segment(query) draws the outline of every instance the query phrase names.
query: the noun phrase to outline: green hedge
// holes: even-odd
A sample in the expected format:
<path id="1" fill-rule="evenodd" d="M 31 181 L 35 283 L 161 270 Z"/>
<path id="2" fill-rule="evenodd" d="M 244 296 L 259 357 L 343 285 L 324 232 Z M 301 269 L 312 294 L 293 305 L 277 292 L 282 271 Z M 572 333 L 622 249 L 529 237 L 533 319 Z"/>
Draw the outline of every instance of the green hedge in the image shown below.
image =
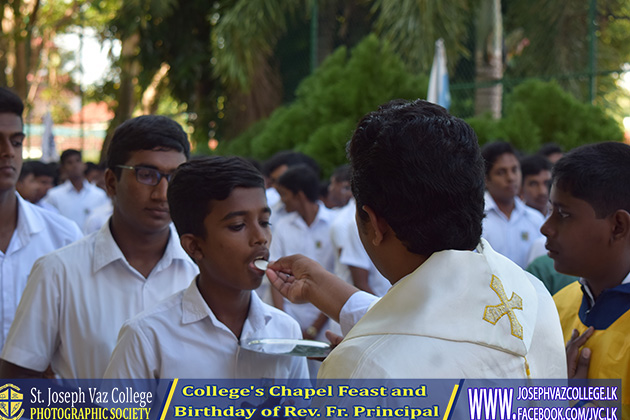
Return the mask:
<path id="1" fill-rule="evenodd" d="M 324 175 L 328 176 L 334 168 L 346 162 L 345 146 L 361 116 L 390 100 L 398 98 L 408 99 L 425 98 L 428 84 L 428 76 L 410 74 L 399 57 L 393 53 L 388 44 L 370 34 L 349 53 L 345 47 L 341 47 L 328 57 L 314 73 L 302 81 L 296 91 L 296 100 L 291 104 L 278 108 L 270 117 L 255 124 L 235 139 L 222 142 L 215 153 L 239 155 L 264 160 L 279 151 L 290 149 L 301 151 L 315 158 L 322 167 Z M 478 135 L 480 144 L 500 138 L 508 141 L 523 152 L 534 152 L 544 143 L 553 142 L 568 150 L 583 144 L 605 141 L 622 141 L 623 131 L 620 125 L 600 108 L 580 102 L 554 82 L 532 80 L 519 84 L 504 100 L 504 118 L 495 121 L 488 115 L 467 119 Z"/>
<path id="2" fill-rule="evenodd" d="M 566 92 L 555 82 L 547 82 L 531 80 L 518 85 L 505 99 L 504 116 L 499 120 L 493 120 L 489 115 L 467 119 L 478 135 L 480 144 L 499 138 L 510 142 L 519 149 L 525 152 L 535 152 L 542 144 L 552 142 L 558 144 L 566 151 L 584 144 L 606 141 L 623 141 L 623 129 L 614 118 L 606 114 L 602 108 L 580 102 L 570 94 Z"/>
<path id="3" fill-rule="evenodd" d="M 426 96 L 428 77 L 410 74 L 401 60 L 385 42 L 378 40 L 376 36 L 369 35 L 349 53 L 345 47 L 340 47 L 331 54 L 314 73 L 301 82 L 296 91 L 296 99 L 292 104 L 278 108 L 268 119 L 258 123 L 233 140 L 222 142 L 216 152 L 222 154 L 234 154 L 262 159 L 266 159 L 278 151 L 289 149 L 299 150 L 315 158 L 322 167 L 325 175 L 329 175 L 336 166 L 346 163 L 345 146 L 360 118 L 366 113 L 375 109 L 381 104 L 396 98 L 413 99 Z"/>

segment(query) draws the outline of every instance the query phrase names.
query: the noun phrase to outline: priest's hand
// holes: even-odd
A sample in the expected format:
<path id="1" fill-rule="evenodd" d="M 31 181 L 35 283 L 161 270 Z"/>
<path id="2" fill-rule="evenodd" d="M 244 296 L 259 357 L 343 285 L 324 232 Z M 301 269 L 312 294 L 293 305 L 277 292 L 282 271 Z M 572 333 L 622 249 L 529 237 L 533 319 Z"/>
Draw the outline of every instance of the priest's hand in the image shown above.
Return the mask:
<path id="1" fill-rule="evenodd" d="M 339 313 L 350 296 L 360 290 L 345 282 L 333 274 L 327 271 L 318 262 L 298 254 L 281 258 L 274 262 L 269 263 L 266 273 L 272 285 L 285 297 L 294 303 L 301 303 L 310 302 L 335 321 L 339 321 Z"/>
<path id="2" fill-rule="evenodd" d="M 267 268 L 266 273 L 272 285 L 285 297 L 290 301 L 294 303 L 304 303 L 309 302 L 309 295 L 313 288 L 317 287 L 313 277 L 314 276 L 329 274 L 320 264 L 302 255 L 298 254 L 281 258 L 277 261 L 270 263 Z"/>

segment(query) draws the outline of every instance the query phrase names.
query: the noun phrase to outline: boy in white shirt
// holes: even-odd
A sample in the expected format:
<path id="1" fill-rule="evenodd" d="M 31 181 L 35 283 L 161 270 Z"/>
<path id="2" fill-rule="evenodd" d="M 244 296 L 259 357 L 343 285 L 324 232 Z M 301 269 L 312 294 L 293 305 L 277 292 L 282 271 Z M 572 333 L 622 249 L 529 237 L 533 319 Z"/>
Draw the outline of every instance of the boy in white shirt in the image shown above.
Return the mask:
<path id="1" fill-rule="evenodd" d="M 21 99 L 13 92 L 8 89 L 0 87 L 0 291 L 0 351 L 3 346 L 15 316 L 15 312 L 27 282 L 28 275 L 35 261 L 41 256 L 72 243 L 82 237 L 79 227 L 73 222 L 57 214 L 44 210 L 21 197 L 16 190 L 22 166 L 22 153 L 24 137 L 22 115 L 24 108 Z"/>
<path id="2" fill-rule="evenodd" d="M 277 223 L 274 233 L 275 239 L 271 247 L 271 259 L 275 260 L 284 256 L 295 254 L 301 254 L 313 259 L 321 264 L 329 271 L 333 271 L 335 266 L 335 250 L 331 240 L 330 228 L 336 216 L 335 212 L 327 208 L 318 201 L 318 188 L 319 182 L 316 174 L 305 165 L 296 165 L 287 170 L 279 179 L 276 187 L 289 214 Z M 325 340 L 325 331 L 328 327 L 328 317 L 310 304 L 295 304 L 287 300 L 283 300 L 281 295 L 272 288 L 272 294 L 274 301 L 274 306 L 285 311 L 297 320 L 301 326 L 304 338 Z"/>
<path id="3" fill-rule="evenodd" d="M 180 246 L 170 218 L 166 195 L 168 180 L 175 169 L 189 158 L 189 144 L 187 135 L 179 124 L 165 116 L 145 115 L 126 121 L 117 128 L 108 149 L 106 178 L 108 191 L 114 205 L 112 217 L 100 230 L 78 241 L 41 257 L 33 266 L 0 357 L 0 378 L 42 377 L 48 365 L 59 378 L 101 378 L 114 348 L 119 330 L 125 321 L 185 287 L 191 277 L 198 273 L 197 267 Z"/>
<path id="4" fill-rule="evenodd" d="M 251 164 L 241 158 L 211 157 L 191 161 L 180 166 L 173 176 L 168 192 L 168 201 L 172 219 L 179 233 L 182 246 L 198 265 L 200 273 L 187 288 L 128 321 L 121 330 L 117 344 L 105 373 L 105 378 L 171 378 L 175 377 L 198 378 L 307 378 L 306 362 L 304 358 L 255 353 L 240 346 L 254 338 L 301 338 L 299 325 L 286 314 L 262 302 L 254 291 L 261 283 L 264 272 L 253 264 L 258 259 L 268 260 L 271 235 L 269 224 L 270 210 L 266 201 L 263 177 Z"/>

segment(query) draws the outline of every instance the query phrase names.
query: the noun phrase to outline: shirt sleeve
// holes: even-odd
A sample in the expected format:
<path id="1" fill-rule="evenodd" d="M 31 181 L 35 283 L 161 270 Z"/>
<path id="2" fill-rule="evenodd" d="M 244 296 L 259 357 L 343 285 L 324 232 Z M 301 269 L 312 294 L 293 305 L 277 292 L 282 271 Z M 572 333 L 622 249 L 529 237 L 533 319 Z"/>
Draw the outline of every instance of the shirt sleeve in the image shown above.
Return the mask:
<path id="1" fill-rule="evenodd" d="M 366 292 L 360 291 L 353 294 L 345 303 L 340 312 L 340 323 L 343 335 L 345 336 L 368 310 L 379 300 L 379 298 Z"/>
<path id="2" fill-rule="evenodd" d="M 63 269 L 56 256 L 44 256 L 36 261 L 30 274 L 8 335 L 7 340 L 2 352 L 2 359 L 25 368 L 41 372 L 45 371 L 52 359 L 60 343 L 59 327 L 61 298 L 60 292 L 63 273 Z"/>
<path id="3" fill-rule="evenodd" d="M 368 271 L 371 267 L 371 261 L 360 240 L 356 223 L 348 226 L 345 232 L 345 242 L 343 245 L 340 256 L 340 262 L 345 265 L 360 268 Z"/>
<path id="4" fill-rule="evenodd" d="M 284 256 L 283 245 L 283 237 L 281 231 L 276 229 L 273 236 L 270 247 L 270 255 L 269 257 L 272 262 Z"/>
<path id="5" fill-rule="evenodd" d="M 57 209 L 58 209 L 58 201 L 55 192 L 53 192 L 49 191 L 43 199 L 43 201 L 51 205 Z"/>
<path id="6" fill-rule="evenodd" d="M 125 323 L 119 333 L 118 341 L 113 351 L 108 365 L 104 374 L 104 379 L 150 379 L 159 378 L 159 370 L 157 360 L 154 349 L 147 337 L 141 331 L 137 324 Z"/>

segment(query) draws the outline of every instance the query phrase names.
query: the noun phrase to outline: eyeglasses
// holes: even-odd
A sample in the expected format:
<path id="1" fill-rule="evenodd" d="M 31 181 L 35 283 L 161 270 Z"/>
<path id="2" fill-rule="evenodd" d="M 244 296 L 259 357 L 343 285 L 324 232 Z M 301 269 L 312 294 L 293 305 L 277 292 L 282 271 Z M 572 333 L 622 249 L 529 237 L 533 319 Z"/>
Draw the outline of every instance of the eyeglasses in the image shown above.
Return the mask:
<path id="1" fill-rule="evenodd" d="M 154 186 L 158 185 L 163 177 L 169 182 L 171 178 L 172 174 L 167 174 L 159 172 L 157 169 L 145 167 L 137 166 L 116 165 L 118 168 L 134 170 L 138 182 L 147 185 Z"/>

